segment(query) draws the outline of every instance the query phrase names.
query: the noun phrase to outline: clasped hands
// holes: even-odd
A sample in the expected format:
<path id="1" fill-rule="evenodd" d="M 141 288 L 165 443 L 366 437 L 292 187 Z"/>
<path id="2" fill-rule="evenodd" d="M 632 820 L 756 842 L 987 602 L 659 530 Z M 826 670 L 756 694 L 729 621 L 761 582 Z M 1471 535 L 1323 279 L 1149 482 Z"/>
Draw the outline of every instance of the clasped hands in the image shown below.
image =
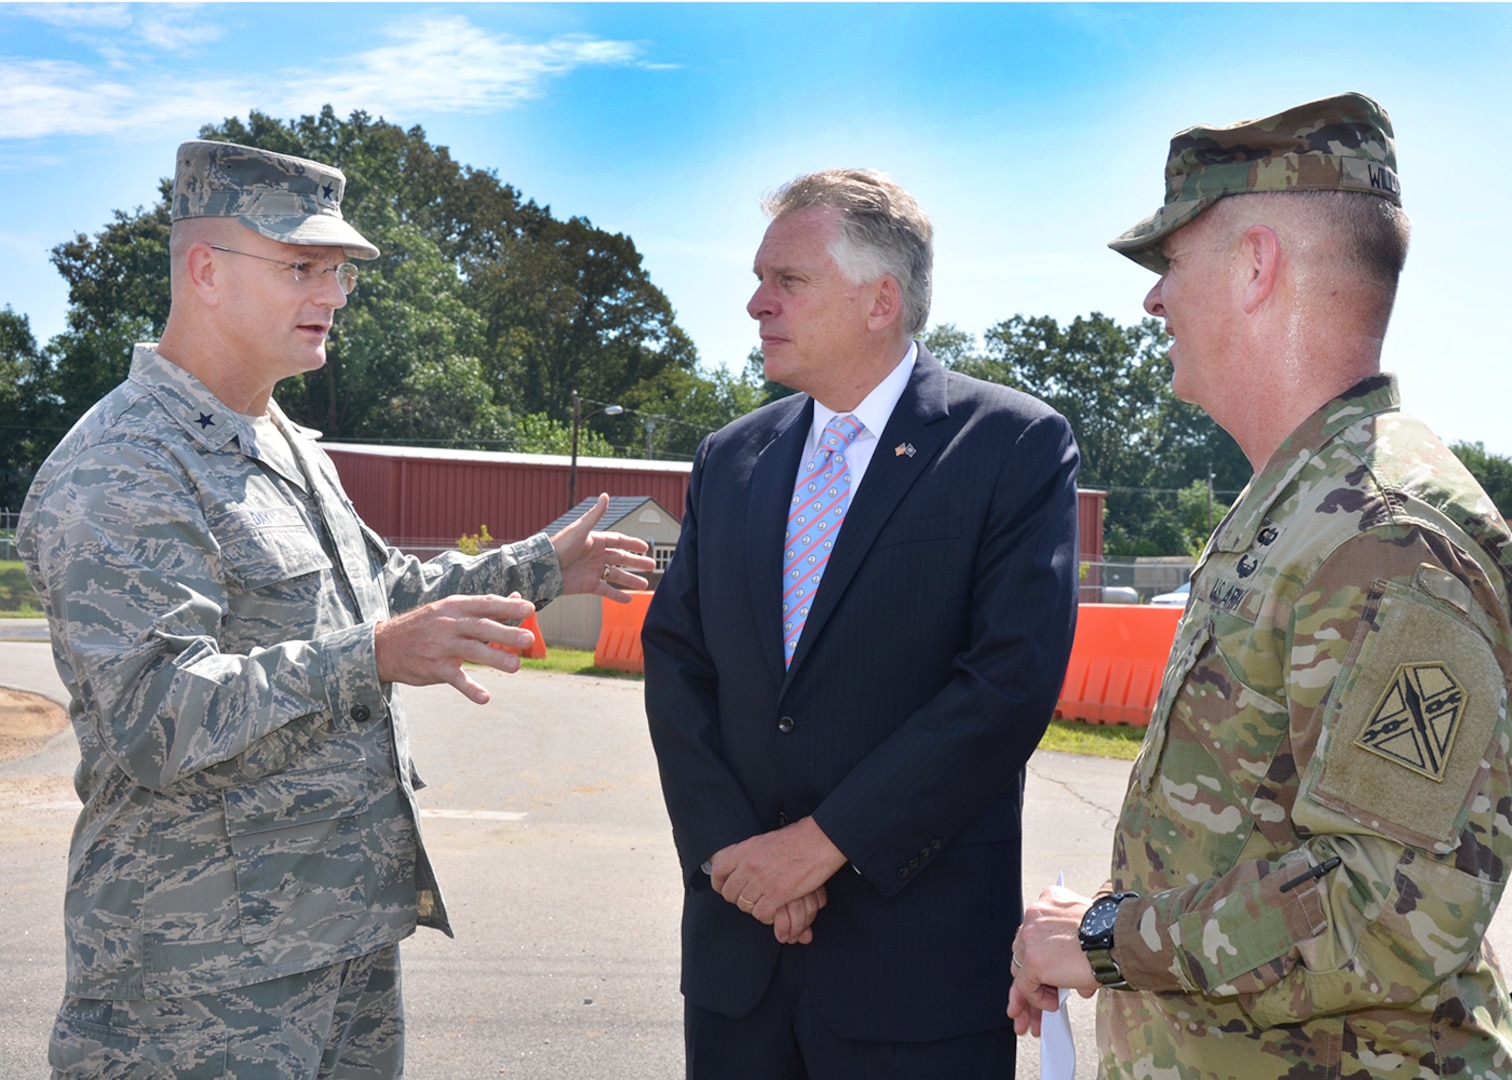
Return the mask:
<path id="1" fill-rule="evenodd" d="M 1043 891 L 1038 900 L 1027 908 L 1012 947 L 1013 978 L 1007 1010 L 1018 1036 L 1029 1033 L 1038 1038 L 1041 1033 L 1042 1013 L 1058 1011 L 1060 988 L 1073 989 L 1084 998 L 1091 998 L 1100 987 L 1080 943 L 1079 929 L 1090 899 L 1062 886 L 1050 886 Z"/>
<path id="2" fill-rule="evenodd" d="M 707 864 L 713 887 L 725 900 L 763 924 L 771 926 L 778 941 L 784 944 L 807 944 L 813 941 L 812 923 L 827 902 L 826 882 L 848 861 L 810 816 L 783 828 L 754 836 L 719 850 Z"/>

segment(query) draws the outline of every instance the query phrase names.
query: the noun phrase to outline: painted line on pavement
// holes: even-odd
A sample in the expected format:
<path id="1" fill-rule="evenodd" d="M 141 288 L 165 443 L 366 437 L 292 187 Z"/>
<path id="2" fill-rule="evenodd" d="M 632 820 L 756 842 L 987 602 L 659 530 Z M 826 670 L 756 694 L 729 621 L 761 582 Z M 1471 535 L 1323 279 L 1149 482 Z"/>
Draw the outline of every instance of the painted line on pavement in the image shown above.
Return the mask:
<path id="1" fill-rule="evenodd" d="M 483 810 L 470 810 L 431 808 L 421 808 L 421 818 L 436 818 L 461 820 L 518 821 L 526 818 L 527 814 L 522 812 Z"/>

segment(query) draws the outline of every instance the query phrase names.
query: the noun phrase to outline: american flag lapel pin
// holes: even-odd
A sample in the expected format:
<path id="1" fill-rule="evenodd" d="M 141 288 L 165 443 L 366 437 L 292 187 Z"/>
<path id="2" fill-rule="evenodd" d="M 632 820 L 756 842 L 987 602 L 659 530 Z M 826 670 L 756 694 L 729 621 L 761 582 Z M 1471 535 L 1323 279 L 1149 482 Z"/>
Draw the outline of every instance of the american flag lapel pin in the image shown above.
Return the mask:
<path id="1" fill-rule="evenodd" d="M 913 457 L 916 453 L 916 448 L 910 443 L 906 442 L 898 444 L 895 448 L 895 456 L 902 457 L 902 456 Z"/>

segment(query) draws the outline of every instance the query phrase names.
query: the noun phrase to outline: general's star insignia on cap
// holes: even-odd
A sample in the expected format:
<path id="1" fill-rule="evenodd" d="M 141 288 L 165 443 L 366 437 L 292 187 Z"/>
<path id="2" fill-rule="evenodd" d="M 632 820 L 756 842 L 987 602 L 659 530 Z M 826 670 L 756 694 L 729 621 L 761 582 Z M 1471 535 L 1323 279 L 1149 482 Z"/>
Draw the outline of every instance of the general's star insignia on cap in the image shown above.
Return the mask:
<path id="1" fill-rule="evenodd" d="M 1466 701 L 1464 689 L 1446 665 L 1438 663 L 1400 665 L 1373 712 L 1370 720 L 1356 742 L 1361 748 L 1396 762 L 1435 781 L 1443 781 L 1450 751 Z"/>
<path id="2" fill-rule="evenodd" d="M 913 457 L 916 453 L 916 448 L 910 443 L 899 443 L 895 448 L 895 456 L 903 457 L 901 456 Z"/>
<path id="3" fill-rule="evenodd" d="M 201 413 L 195 422 L 201 426 L 202 430 L 214 425 L 213 414 L 205 414 Z"/>

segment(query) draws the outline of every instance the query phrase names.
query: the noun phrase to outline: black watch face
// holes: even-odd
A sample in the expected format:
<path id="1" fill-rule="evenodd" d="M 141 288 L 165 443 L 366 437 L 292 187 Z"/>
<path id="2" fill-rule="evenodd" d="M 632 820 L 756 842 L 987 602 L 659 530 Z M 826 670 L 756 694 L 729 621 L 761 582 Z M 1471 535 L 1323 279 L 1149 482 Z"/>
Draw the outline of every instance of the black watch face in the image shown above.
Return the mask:
<path id="1" fill-rule="evenodd" d="M 1111 897 L 1104 897 L 1094 902 L 1087 910 L 1082 926 L 1082 932 L 1085 937 L 1096 938 L 1108 934 L 1113 928 L 1119 908 L 1119 902 Z"/>

